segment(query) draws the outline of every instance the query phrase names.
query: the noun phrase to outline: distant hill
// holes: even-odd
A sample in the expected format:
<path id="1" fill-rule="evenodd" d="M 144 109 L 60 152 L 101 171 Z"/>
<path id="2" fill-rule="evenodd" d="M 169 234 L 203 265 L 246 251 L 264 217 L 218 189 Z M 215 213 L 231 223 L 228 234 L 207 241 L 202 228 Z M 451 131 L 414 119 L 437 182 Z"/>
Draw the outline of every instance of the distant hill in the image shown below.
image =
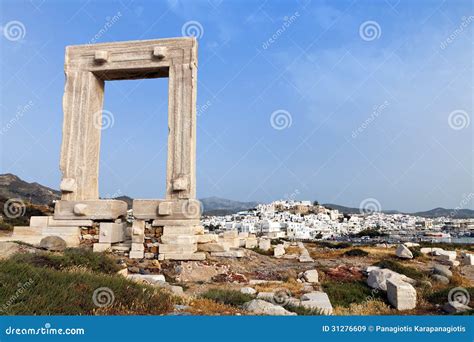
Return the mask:
<path id="1" fill-rule="evenodd" d="M 217 197 L 210 197 L 206 198 L 200 199 L 203 205 L 203 213 L 206 215 L 224 215 L 233 214 L 241 211 L 255 208 L 259 204 L 256 202 L 243 202 L 230 200 Z"/>
<path id="2" fill-rule="evenodd" d="M 340 212 L 347 214 L 360 214 L 360 212 L 359 208 L 354 208 L 342 206 L 341 205 L 331 204 L 327 203 L 329 204 L 321 204 L 326 208 L 336 210 L 337 210 Z"/>
<path id="3" fill-rule="evenodd" d="M 463 218 L 474 218 L 474 210 L 466 209 L 447 209 L 439 207 L 428 211 L 425 211 L 413 213 L 413 215 L 430 218 L 439 217 L 444 216 L 442 217 Z"/>
<path id="4" fill-rule="evenodd" d="M 450 217 L 458 219 L 474 218 L 474 210 L 466 209 L 454 209 L 436 208 L 431 210 L 412 213 L 401 212 L 394 210 L 384 210 L 381 212 L 388 214 L 406 214 L 423 217 L 429 218 L 442 217 Z M 348 214 L 360 214 L 359 208 L 354 208 L 333 204 L 323 204 L 323 206 L 327 208 L 336 209 L 343 213 Z"/>
<path id="5" fill-rule="evenodd" d="M 16 198 L 20 198 L 34 204 L 43 205 L 49 205 L 52 201 L 60 198 L 60 192 L 42 185 L 35 182 L 29 183 L 12 174 L 0 174 L 0 196 L 7 199 Z"/>
<path id="6" fill-rule="evenodd" d="M 338 210 L 340 212 L 347 214 L 360 214 L 360 208 L 356 208 L 348 207 L 340 205 L 334 204 L 322 204 L 324 207 Z M 382 210 L 383 213 L 389 214 L 393 214 L 402 213 L 396 210 Z"/>
<path id="7" fill-rule="evenodd" d="M 133 202 L 133 198 L 132 198 L 128 196 L 121 196 L 114 198 L 114 199 L 123 201 L 127 203 L 128 210 L 129 209 L 133 208 L 132 207 Z"/>

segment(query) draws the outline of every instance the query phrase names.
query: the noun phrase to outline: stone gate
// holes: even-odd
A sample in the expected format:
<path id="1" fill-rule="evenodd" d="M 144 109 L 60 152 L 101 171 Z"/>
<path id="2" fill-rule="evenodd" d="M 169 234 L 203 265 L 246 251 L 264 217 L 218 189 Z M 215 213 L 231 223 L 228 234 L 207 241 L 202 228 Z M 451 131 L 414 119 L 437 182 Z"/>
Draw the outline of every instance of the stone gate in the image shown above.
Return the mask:
<path id="1" fill-rule="evenodd" d="M 79 244 L 84 235 L 90 237 L 96 251 L 105 250 L 131 239 L 131 246 L 120 246 L 124 249 L 130 248 L 130 258 L 154 257 L 179 260 L 204 259 L 206 255 L 197 252 L 197 242 L 211 242 L 214 238 L 203 234 L 203 229 L 200 225 L 201 207 L 196 197 L 196 97 L 197 75 L 197 42 L 195 38 L 180 38 L 122 42 L 72 46 L 66 47 L 65 64 L 66 82 L 63 103 L 64 118 L 60 165 L 62 180 L 60 185 L 61 199 L 55 204 L 54 217 L 32 217 L 29 227 L 15 227 L 14 236 L 34 242 L 44 236 L 55 235 L 62 237 L 71 245 Z M 105 81 L 154 78 L 169 77 L 168 123 L 169 127 L 165 199 L 141 200 L 136 198 L 133 202 L 133 226 L 129 230 L 125 221 L 128 205 L 123 201 L 99 198 L 98 179 L 104 87 Z"/>

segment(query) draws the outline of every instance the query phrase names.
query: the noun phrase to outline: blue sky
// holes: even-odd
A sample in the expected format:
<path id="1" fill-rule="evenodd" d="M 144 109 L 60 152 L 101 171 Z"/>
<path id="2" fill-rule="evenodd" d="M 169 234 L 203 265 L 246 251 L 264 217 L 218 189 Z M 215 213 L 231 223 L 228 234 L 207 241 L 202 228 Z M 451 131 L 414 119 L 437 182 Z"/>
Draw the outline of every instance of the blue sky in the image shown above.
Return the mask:
<path id="1" fill-rule="evenodd" d="M 358 207 L 364 199 L 375 198 L 383 209 L 422 210 L 439 206 L 472 208 L 473 178 L 473 38 L 474 13 L 472 1 L 414 1 L 410 0 L 362 1 L 241 1 L 231 0 L 175 1 L 11 1 L 1 0 L 1 29 L 1 171 L 14 173 L 27 180 L 58 188 L 60 180 L 59 157 L 61 138 L 64 52 L 65 46 L 86 43 L 174 37 L 196 33 L 199 39 L 197 185 L 199 197 L 216 196 L 241 200 L 268 201 L 287 198 L 309 199 Z M 162 198 L 164 194 L 167 122 L 167 79 L 107 82 L 104 106 L 113 116 L 113 124 L 102 132 L 100 190 L 102 196 L 129 195 L 136 198 Z"/>

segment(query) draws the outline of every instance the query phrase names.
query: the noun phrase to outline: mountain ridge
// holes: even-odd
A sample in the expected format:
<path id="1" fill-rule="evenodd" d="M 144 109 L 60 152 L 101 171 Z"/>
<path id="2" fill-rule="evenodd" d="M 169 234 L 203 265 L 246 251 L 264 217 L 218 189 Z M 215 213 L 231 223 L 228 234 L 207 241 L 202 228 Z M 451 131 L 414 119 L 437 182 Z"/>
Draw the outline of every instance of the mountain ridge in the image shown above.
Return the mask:
<path id="1" fill-rule="evenodd" d="M 0 196 L 7 199 L 12 198 L 19 198 L 38 205 L 50 205 L 55 200 L 60 199 L 60 191 L 52 189 L 35 182 L 28 183 L 10 172 L 5 174 L 0 174 Z M 211 196 L 200 199 L 203 204 L 203 215 L 226 215 L 254 208 L 260 202 L 251 201 L 247 202 L 227 199 L 215 196 Z M 449 209 L 438 207 L 430 210 L 422 211 L 411 213 L 394 210 L 383 210 L 382 213 L 393 214 L 397 213 L 413 215 L 427 218 L 442 217 L 440 216 L 455 218 L 474 218 L 474 210 L 468 209 Z M 334 209 L 346 214 L 356 214 L 360 213 L 360 209 L 334 204 L 327 203 L 322 206 Z M 115 199 L 124 200 L 130 208 L 133 200 L 130 196 L 120 196 Z"/>

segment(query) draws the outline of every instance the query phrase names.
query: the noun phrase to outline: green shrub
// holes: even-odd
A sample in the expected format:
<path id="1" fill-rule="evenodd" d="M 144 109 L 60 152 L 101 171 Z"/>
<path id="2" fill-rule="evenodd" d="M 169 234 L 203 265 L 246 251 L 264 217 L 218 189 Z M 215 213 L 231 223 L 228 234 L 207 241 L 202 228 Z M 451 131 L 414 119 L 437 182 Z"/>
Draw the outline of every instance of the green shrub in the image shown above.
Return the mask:
<path id="1" fill-rule="evenodd" d="M 317 242 L 317 246 L 318 245 L 322 247 L 325 247 L 333 249 L 342 249 L 352 247 L 352 244 L 348 242 L 336 242 L 320 241 L 322 242 Z"/>
<path id="2" fill-rule="evenodd" d="M 417 258 L 423 256 L 423 255 L 420 250 L 420 247 L 411 247 L 408 249 L 412 252 L 413 258 Z"/>
<path id="3" fill-rule="evenodd" d="M 12 231 L 13 229 L 13 225 L 9 224 L 5 222 L 0 222 L 0 231 Z"/>
<path id="4" fill-rule="evenodd" d="M 273 256 L 274 252 L 273 253 L 273 249 L 265 250 L 261 249 L 257 247 L 253 247 L 255 248 L 252 248 L 252 252 L 253 251 L 259 254 L 269 256 Z"/>
<path id="5" fill-rule="evenodd" d="M 202 298 L 208 299 L 224 304 L 234 306 L 240 306 L 249 301 L 255 298 L 254 296 L 249 294 L 245 294 L 235 290 L 214 289 L 210 289 L 201 295 Z"/>
<path id="6" fill-rule="evenodd" d="M 455 287 L 451 286 L 450 287 L 440 290 L 439 290 L 427 295 L 426 298 L 429 302 L 436 305 L 437 304 L 442 305 L 449 301 L 449 292 Z M 467 305 L 471 306 L 474 305 L 474 287 L 469 287 L 467 288 L 463 288 L 469 293 L 470 299 L 470 304 Z"/>
<path id="7" fill-rule="evenodd" d="M 0 314 L 5 315 L 83 315 L 106 314 L 152 314 L 159 315 L 173 311 L 173 298 L 169 293 L 159 289 L 133 282 L 121 276 L 75 271 L 66 272 L 47 267 L 38 267 L 16 260 L 9 259 L 0 262 Z M 96 306 L 93 299 L 94 293 L 99 288 L 107 288 L 107 292 L 113 294 L 113 298 L 110 302 L 110 306 L 103 308 Z"/>
<path id="8" fill-rule="evenodd" d="M 321 310 L 316 308 L 314 309 L 307 308 L 303 306 L 299 305 L 296 305 L 288 304 L 283 307 L 288 311 L 296 313 L 299 316 L 311 316 L 322 315 Z"/>
<path id="9" fill-rule="evenodd" d="M 382 268 L 386 268 L 416 280 L 420 280 L 425 277 L 424 273 L 412 267 L 406 266 L 405 266 L 394 260 L 387 259 L 376 263 L 374 265 Z"/>
<path id="10" fill-rule="evenodd" d="M 342 281 L 327 281 L 322 284 L 324 290 L 327 294 L 333 306 L 338 306 L 349 307 L 353 303 L 361 303 L 365 301 L 370 299 L 383 298 L 381 291 L 377 291 L 372 289 L 366 285 L 365 281 L 352 281 L 348 282 Z"/>
<path id="11" fill-rule="evenodd" d="M 285 241 L 286 243 L 286 241 L 280 238 L 276 238 L 278 239 L 271 239 L 271 245 L 276 245 L 283 244 Z"/>
<path id="12" fill-rule="evenodd" d="M 474 252 L 474 244 L 470 243 L 456 243 L 456 244 L 444 242 L 420 242 L 421 247 L 435 247 L 442 248 L 445 250 L 452 250 L 461 249 L 465 250 L 472 251 Z"/>
<path id="13" fill-rule="evenodd" d="M 344 255 L 350 257 L 363 257 L 368 255 L 369 253 L 361 249 L 355 248 L 356 249 L 352 249 L 345 252 Z"/>
<path id="14" fill-rule="evenodd" d="M 103 253 L 95 253 L 87 249 L 71 248 L 65 250 L 63 254 L 55 254 L 47 252 L 31 253 L 20 253 L 13 256 L 12 260 L 16 262 L 30 264 L 36 267 L 45 267 L 60 270 L 68 267 L 77 266 L 84 267 L 94 272 L 113 274 L 117 272 L 120 268 L 114 259 Z"/>
<path id="15" fill-rule="evenodd" d="M 368 236 L 371 238 L 377 237 L 381 237 L 388 236 L 388 234 L 380 232 L 378 229 L 374 228 L 367 228 L 369 229 L 365 229 L 354 235 L 354 236 L 359 237 Z"/>

